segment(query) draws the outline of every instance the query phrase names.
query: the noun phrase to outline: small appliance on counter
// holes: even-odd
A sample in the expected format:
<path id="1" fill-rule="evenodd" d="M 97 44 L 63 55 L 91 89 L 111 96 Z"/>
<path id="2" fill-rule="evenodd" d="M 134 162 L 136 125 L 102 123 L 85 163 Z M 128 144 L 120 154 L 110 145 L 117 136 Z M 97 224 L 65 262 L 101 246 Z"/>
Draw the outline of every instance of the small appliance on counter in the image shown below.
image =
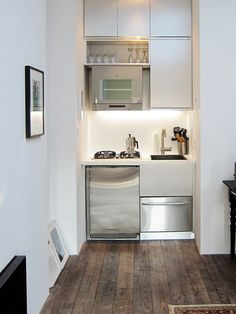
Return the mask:
<path id="1" fill-rule="evenodd" d="M 135 147 L 139 148 L 138 143 L 138 142 L 135 137 L 131 136 L 131 134 L 129 134 L 128 138 L 126 140 L 126 151 L 122 152 L 121 151 L 120 157 L 123 158 L 140 158 L 140 153 L 137 151 L 135 151 Z"/>

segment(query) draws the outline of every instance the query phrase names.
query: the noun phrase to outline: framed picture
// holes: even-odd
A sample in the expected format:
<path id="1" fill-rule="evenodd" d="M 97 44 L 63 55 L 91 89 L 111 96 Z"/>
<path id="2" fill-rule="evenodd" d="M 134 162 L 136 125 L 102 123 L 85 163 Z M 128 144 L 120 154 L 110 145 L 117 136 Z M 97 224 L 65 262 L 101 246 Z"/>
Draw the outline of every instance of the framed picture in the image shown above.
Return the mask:
<path id="1" fill-rule="evenodd" d="M 57 225 L 55 221 L 52 221 L 49 226 L 49 244 L 51 245 L 56 257 L 57 262 L 60 266 L 61 270 L 63 268 L 68 258 L 68 254 L 67 252 L 60 233 Z"/>
<path id="2" fill-rule="evenodd" d="M 29 138 L 42 135 L 44 134 L 44 72 L 30 66 L 25 66 L 25 97 L 26 131 L 26 138 Z"/>

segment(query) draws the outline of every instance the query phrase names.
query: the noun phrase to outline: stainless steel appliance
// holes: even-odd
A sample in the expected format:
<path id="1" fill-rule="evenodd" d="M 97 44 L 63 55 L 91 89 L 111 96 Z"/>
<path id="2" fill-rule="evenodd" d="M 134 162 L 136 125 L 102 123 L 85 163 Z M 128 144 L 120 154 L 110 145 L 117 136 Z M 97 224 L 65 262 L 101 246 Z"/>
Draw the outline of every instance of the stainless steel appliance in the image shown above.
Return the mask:
<path id="1" fill-rule="evenodd" d="M 86 171 L 87 219 L 87 239 L 138 239 L 139 235 L 139 166 L 87 166 Z"/>
<path id="2" fill-rule="evenodd" d="M 193 238 L 192 228 L 193 230 L 192 203 L 192 197 L 185 196 L 187 197 L 161 197 L 141 198 L 141 239 L 180 238 Z"/>
<path id="3" fill-rule="evenodd" d="M 145 92 L 150 89 L 146 86 L 149 84 L 149 75 L 143 70 L 142 66 L 115 66 L 107 65 L 103 66 L 99 65 L 100 66 L 92 66 L 90 93 L 90 100 L 93 110 L 142 110 L 145 102 L 146 107 L 149 103 L 149 93 Z"/>
<path id="4" fill-rule="evenodd" d="M 135 152 L 135 147 L 139 148 L 138 147 L 138 142 L 135 137 L 132 137 L 130 133 L 129 136 L 126 140 L 126 151 L 127 155 L 133 156 Z"/>

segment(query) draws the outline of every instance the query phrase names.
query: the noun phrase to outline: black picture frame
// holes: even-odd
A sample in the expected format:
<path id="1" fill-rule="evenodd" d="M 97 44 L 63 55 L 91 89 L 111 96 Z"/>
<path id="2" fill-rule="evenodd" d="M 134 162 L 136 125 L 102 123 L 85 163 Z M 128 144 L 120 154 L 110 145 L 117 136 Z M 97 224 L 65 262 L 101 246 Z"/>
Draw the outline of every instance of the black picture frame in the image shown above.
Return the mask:
<path id="1" fill-rule="evenodd" d="M 26 138 L 30 138 L 40 136 L 44 134 L 44 128 L 45 130 L 44 121 L 44 72 L 31 66 L 27 65 L 25 68 L 25 111 L 26 133 Z"/>

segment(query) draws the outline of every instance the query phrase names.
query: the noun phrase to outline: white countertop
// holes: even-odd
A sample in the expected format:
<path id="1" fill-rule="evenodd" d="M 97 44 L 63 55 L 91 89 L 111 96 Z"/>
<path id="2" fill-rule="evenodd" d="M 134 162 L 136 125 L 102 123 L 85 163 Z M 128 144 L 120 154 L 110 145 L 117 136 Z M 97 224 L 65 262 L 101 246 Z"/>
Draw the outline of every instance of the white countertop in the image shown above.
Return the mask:
<path id="1" fill-rule="evenodd" d="M 168 163 L 177 164 L 181 163 L 182 164 L 187 163 L 191 163 L 195 164 L 195 160 L 190 155 L 186 155 L 187 160 L 153 160 L 149 157 L 126 159 L 117 158 L 109 159 L 85 159 L 81 161 L 82 166 L 83 165 L 135 165 L 150 164 L 155 165 L 153 164 Z"/>

